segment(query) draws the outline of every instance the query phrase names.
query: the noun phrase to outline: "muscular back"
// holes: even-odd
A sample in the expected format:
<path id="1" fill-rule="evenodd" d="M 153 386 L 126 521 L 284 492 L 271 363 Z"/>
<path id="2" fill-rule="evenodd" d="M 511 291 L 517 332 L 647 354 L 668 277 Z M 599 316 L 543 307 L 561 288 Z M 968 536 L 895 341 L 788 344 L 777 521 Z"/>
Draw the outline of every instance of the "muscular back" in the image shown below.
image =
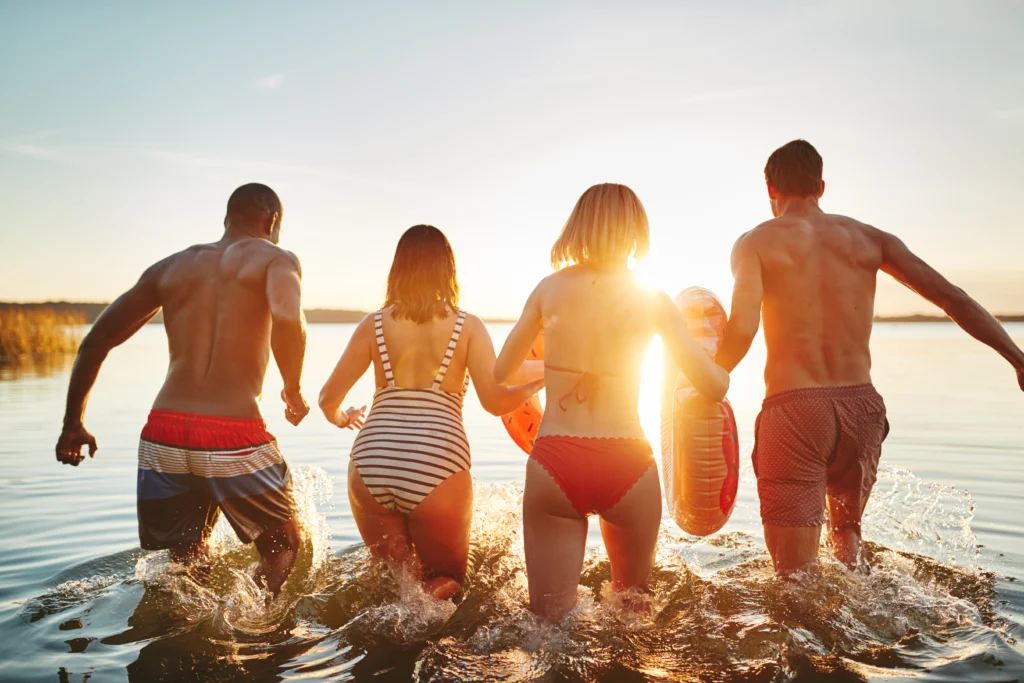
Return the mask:
<path id="1" fill-rule="evenodd" d="M 844 216 L 814 213 L 807 215 L 787 215 L 767 222 L 756 228 L 744 238 L 759 260 L 764 291 L 762 312 L 768 356 L 765 377 L 769 394 L 797 388 L 869 383 L 871 362 L 869 348 L 877 273 L 882 263 L 882 247 L 870 227 Z"/>
<path id="2" fill-rule="evenodd" d="M 292 256 L 264 239 L 245 238 L 191 247 L 156 265 L 152 274 L 158 298 L 163 308 L 170 355 L 168 374 L 153 408 L 232 417 L 259 417 L 258 401 L 270 355 L 271 314 L 267 291 L 268 266 L 276 259 Z"/>

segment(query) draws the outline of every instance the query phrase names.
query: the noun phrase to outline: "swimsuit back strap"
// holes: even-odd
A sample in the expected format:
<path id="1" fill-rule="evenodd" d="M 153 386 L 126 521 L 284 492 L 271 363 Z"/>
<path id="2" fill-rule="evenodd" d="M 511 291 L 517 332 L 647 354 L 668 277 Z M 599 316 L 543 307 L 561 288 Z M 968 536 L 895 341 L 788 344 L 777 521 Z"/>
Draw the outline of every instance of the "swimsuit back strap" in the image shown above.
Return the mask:
<path id="1" fill-rule="evenodd" d="M 545 364 L 546 368 L 555 371 L 574 374 L 578 374 L 579 378 L 572 388 L 561 397 L 558 402 L 559 407 L 563 412 L 567 411 L 566 402 L 569 398 L 574 398 L 579 403 L 583 403 L 594 396 L 600 386 L 600 382 L 602 373 L 598 373 L 556 366 L 555 365 Z"/>
<path id="2" fill-rule="evenodd" d="M 382 363 L 383 368 L 386 381 L 388 387 L 395 387 L 394 377 L 390 360 L 385 343 L 383 332 L 383 310 L 378 310 L 374 316 L 374 323 L 377 346 Z"/>
<path id="3" fill-rule="evenodd" d="M 466 313 L 460 309 L 458 315 L 451 337 L 438 371 L 433 382 L 432 389 L 439 390 L 449 366 L 462 331 Z"/>

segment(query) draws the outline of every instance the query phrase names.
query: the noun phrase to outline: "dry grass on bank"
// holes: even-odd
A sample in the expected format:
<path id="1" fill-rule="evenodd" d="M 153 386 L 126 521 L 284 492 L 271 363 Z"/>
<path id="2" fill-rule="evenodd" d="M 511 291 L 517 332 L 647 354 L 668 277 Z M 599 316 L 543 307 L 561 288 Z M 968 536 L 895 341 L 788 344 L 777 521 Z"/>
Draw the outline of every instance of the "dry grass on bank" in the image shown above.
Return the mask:
<path id="1" fill-rule="evenodd" d="M 85 321 L 83 314 L 70 311 L 61 311 L 41 306 L 9 306 L 0 308 L 0 360 L 52 354 L 69 353 L 76 351 L 82 332 L 82 326 Z"/>

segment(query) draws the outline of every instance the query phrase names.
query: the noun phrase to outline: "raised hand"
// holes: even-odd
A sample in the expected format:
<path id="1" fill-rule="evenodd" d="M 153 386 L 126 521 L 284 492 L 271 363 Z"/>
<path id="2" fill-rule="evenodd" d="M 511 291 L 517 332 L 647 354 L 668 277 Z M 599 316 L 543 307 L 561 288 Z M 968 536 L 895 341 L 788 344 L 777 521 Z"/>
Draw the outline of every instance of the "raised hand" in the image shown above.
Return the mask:
<path id="1" fill-rule="evenodd" d="M 281 393 L 281 397 L 286 405 L 285 410 L 285 416 L 289 423 L 297 426 L 305 417 L 310 411 L 310 407 L 302 395 L 300 390 L 291 392 L 284 388 Z"/>
<path id="2" fill-rule="evenodd" d="M 97 449 L 97 443 L 95 437 L 85 429 L 83 425 L 64 426 L 56 446 L 56 458 L 61 463 L 74 466 L 78 466 L 86 458 L 82 453 L 82 447 L 87 445 L 89 449 L 89 457 L 93 457 Z"/>

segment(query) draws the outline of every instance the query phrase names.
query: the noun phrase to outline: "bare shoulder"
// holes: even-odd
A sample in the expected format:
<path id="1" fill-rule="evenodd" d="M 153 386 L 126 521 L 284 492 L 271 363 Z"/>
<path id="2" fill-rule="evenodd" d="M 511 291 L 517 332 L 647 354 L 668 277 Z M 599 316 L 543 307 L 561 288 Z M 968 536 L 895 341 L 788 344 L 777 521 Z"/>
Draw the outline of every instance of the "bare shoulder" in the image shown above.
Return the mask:
<path id="1" fill-rule="evenodd" d="M 731 254 L 734 272 L 738 264 L 748 259 L 757 257 L 762 246 L 770 242 L 772 233 L 780 227 L 777 218 L 763 223 L 740 235 L 735 241 Z"/>
<path id="2" fill-rule="evenodd" d="M 286 250 L 268 241 L 260 239 L 250 240 L 254 244 L 249 245 L 250 254 L 257 256 L 258 260 L 263 263 L 269 268 L 271 266 L 288 271 L 293 271 L 301 277 L 301 262 L 293 252 Z"/>
<path id="3" fill-rule="evenodd" d="M 541 279 L 530 294 L 527 301 L 527 306 L 535 305 L 540 306 L 551 301 L 551 297 L 564 287 L 566 280 L 566 268 L 548 275 Z"/>
<path id="4" fill-rule="evenodd" d="M 866 223 L 852 217 L 840 214 L 832 214 L 830 213 L 825 216 L 832 223 L 856 230 L 862 230 L 866 232 L 881 232 L 872 226 Z"/>
<path id="5" fill-rule="evenodd" d="M 477 315 L 466 312 L 461 334 L 467 341 L 471 342 L 482 334 L 488 334 L 484 323 Z"/>
<path id="6" fill-rule="evenodd" d="M 375 313 L 370 313 L 365 315 L 357 325 L 353 333 L 353 338 L 361 338 L 370 339 L 375 337 Z"/>
<path id="7" fill-rule="evenodd" d="M 191 270 L 195 261 L 202 254 L 216 248 L 214 244 L 196 244 L 174 253 L 153 264 L 145 270 L 140 279 L 140 283 L 158 283 L 169 273 L 173 278 L 176 273 L 180 274 Z"/>

